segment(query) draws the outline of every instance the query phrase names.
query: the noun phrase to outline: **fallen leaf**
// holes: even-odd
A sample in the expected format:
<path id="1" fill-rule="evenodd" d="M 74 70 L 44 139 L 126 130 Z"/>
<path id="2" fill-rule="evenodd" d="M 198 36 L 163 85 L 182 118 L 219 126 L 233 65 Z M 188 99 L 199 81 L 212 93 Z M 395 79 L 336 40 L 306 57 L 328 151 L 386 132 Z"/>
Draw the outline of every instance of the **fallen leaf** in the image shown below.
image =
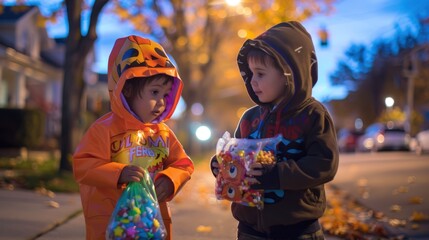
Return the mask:
<path id="1" fill-rule="evenodd" d="M 429 220 L 429 217 L 425 214 L 421 212 L 414 211 L 410 217 L 409 220 L 413 222 L 417 222 Z"/>
<path id="2" fill-rule="evenodd" d="M 406 224 L 406 220 L 394 219 L 390 219 L 389 222 L 390 225 L 394 227 L 404 227 Z"/>
<path id="3" fill-rule="evenodd" d="M 408 187 L 404 186 L 402 186 L 398 188 L 398 192 L 401 193 L 407 193 L 408 191 Z"/>
<path id="4" fill-rule="evenodd" d="M 366 187 L 368 184 L 368 179 L 362 178 L 364 179 L 359 179 L 357 185 L 360 187 Z"/>
<path id="5" fill-rule="evenodd" d="M 394 205 L 392 205 L 390 209 L 392 212 L 397 212 L 401 211 L 401 206 L 396 204 Z"/>
<path id="6" fill-rule="evenodd" d="M 37 193 L 41 195 L 47 196 L 51 198 L 54 198 L 55 197 L 55 193 L 43 187 L 39 188 L 35 190 L 36 192 Z"/>
<path id="7" fill-rule="evenodd" d="M 416 230 L 420 228 L 420 225 L 419 224 L 415 224 L 415 223 L 411 225 L 411 229 Z"/>
<path id="8" fill-rule="evenodd" d="M 382 224 L 378 223 L 377 223 L 373 225 L 372 226 L 370 231 L 373 233 L 378 236 L 384 236 L 382 237 L 388 236 L 387 230 L 385 228 Z"/>
<path id="9" fill-rule="evenodd" d="M 383 212 L 379 211 L 375 211 L 374 213 L 374 217 L 377 219 L 381 219 L 385 217 L 385 214 Z"/>
<path id="10" fill-rule="evenodd" d="M 416 177 L 414 176 L 409 176 L 407 180 L 409 184 L 414 183 L 416 181 Z"/>
<path id="11" fill-rule="evenodd" d="M 410 203 L 415 204 L 421 204 L 423 202 L 423 198 L 418 196 L 413 196 L 415 197 L 411 197 L 409 200 Z"/>
<path id="12" fill-rule="evenodd" d="M 361 193 L 361 197 L 364 199 L 368 199 L 370 195 L 368 191 L 364 191 Z"/>
<path id="13" fill-rule="evenodd" d="M 212 227 L 210 226 L 199 225 L 196 229 L 197 232 L 212 232 Z"/>
<path id="14" fill-rule="evenodd" d="M 48 206 L 55 208 L 59 208 L 60 206 L 60 204 L 58 202 L 54 201 L 50 200 L 52 201 L 49 201 L 47 202 Z"/>

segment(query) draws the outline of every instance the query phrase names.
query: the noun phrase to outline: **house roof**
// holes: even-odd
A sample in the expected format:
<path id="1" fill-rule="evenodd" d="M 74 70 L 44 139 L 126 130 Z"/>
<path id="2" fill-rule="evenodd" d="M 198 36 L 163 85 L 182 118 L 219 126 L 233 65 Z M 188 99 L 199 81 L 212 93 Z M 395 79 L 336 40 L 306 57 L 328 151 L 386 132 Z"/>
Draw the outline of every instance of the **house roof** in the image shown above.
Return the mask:
<path id="1" fill-rule="evenodd" d="M 8 6 L 0 5 L 0 24 L 7 25 L 14 25 L 18 20 L 31 11 L 38 8 L 37 6 L 26 6 L 22 5 L 16 6 Z M 61 68 L 64 63 L 64 44 L 58 43 L 65 40 L 56 40 L 55 38 L 56 45 L 54 48 L 42 49 L 40 51 L 40 57 L 42 61 L 56 68 Z M 15 46 L 11 40 L 0 37 L 0 46 L 4 46 L 6 48 L 11 48 L 18 52 L 19 52 L 25 55 L 26 53 L 19 50 L 15 48 Z"/>
<path id="2" fill-rule="evenodd" d="M 25 6 L 21 5 L 17 6 L 10 6 L 0 5 L 0 23 L 10 23 L 18 21 L 20 18 L 29 12 L 33 9 L 37 7 L 35 6 Z"/>
<path id="3" fill-rule="evenodd" d="M 65 52 L 64 54 L 64 49 L 59 46 L 55 47 L 57 48 L 42 50 L 40 53 L 40 57 L 42 61 L 56 68 L 62 68 L 64 63 L 64 58 Z M 7 48 L 11 48 L 20 53 L 24 55 L 26 55 L 24 52 L 17 50 L 14 46 L 7 42 L 3 39 L 0 38 L 0 47 Z"/>

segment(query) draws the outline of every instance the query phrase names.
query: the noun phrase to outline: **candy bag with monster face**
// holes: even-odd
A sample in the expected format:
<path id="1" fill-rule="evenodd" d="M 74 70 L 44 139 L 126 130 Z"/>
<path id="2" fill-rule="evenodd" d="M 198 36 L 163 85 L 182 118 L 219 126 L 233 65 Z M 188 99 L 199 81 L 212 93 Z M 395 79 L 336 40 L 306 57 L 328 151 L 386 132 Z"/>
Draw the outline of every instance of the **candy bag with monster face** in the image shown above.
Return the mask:
<path id="1" fill-rule="evenodd" d="M 145 169 L 144 178 L 139 182 L 130 182 L 122 194 L 117 203 L 113 212 L 106 231 L 106 239 L 111 240 L 140 239 L 163 240 L 166 236 L 166 230 L 162 218 L 153 182 L 148 173 Z"/>
<path id="2" fill-rule="evenodd" d="M 247 172 L 250 170 L 249 165 L 254 162 L 259 162 L 263 164 L 275 164 L 275 155 L 276 145 L 281 141 L 282 137 L 281 135 L 272 138 L 258 139 L 245 139 L 231 138 L 229 132 L 225 132 L 222 138 L 219 139 L 216 148 L 216 157 L 219 164 L 219 173 L 216 178 L 215 191 L 216 197 L 220 200 L 222 199 L 261 209 L 263 208 L 263 190 L 258 190 L 250 189 L 250 183 L 246 181 Z"/>

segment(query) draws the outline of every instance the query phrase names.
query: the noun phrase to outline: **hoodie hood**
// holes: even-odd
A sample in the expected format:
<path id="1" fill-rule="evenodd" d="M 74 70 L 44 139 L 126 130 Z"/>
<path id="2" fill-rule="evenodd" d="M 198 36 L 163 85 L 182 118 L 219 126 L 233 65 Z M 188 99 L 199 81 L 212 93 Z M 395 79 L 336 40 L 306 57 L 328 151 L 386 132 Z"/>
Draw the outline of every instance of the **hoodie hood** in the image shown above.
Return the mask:
<path id="1" fill-rule="evenodd" d="M 279 104 L 286 105 L 291 110 L 298 108 L 308 100 L 312 95 L 312 89 L 317 81 L 317 60 L 313 43 L 310 35 L 302 25 L 298 22 L 291 21 L 278 24 L 272 27 L 265 32 L 254 39 L 250 39 L 245 42 L 239 52 L 237 59 L 241 75 L 243 77 L 249 95 L 253 101 L 259 105 L 263 105 L 255 94 L 251 86 L 252 72 L 250 71 L 247 59 L 248 52 L 253 48 L 257 48 L 262 50 L 271 55 L 281 68 L 285 75 L 290 74 L 290 70 L 285 64 L 289 65 L 293 75 L 287 77 L 287 88 L 285 92 L 285 99 Z"/>
<path id="2" fill-rule="evenodd" d="M 165 74 L 174 78 L 172 89 L 166 100 L 166 110 L 151 123 L 158 123 L 163 122 L 169 119 L 173 113 L 179 101 L 183 86 L 183 82 L 180 78 L 176 68 L 169 59 L 166 53 L 161 45 L 151 40 L 137 36 L 132 35 L 127 37 L 117 39 L 110 54 L 108 64 L 108 87 L 112 111 L 116 114 L 128 121 L 136 122 L 140 122 L 131 111 L 122 95 L 122 91 L 125 81 L 137 77 L 147 77 L 161 74 Z"/>

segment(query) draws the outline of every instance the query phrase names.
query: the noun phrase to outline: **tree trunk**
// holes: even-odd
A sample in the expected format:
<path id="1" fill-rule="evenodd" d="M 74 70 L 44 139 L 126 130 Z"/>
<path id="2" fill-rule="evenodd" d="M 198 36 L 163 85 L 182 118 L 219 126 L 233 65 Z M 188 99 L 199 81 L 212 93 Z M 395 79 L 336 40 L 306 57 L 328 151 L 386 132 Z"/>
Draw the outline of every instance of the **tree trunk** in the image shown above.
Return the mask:
<path id="1" fill-rule="evenodd" d="M 71 158 L 74 146 L 73 142 L 73 131 L 77 128 L 80 117 L 80 104 L 84 86 L 83 78 L 84 60 L 79 59 L 79 53 L 73 53 L 69 54 L 66 54 L 66 58 L 64 70 L 64 76 L 62 104 L 62 121 L 61 148 L 60 171 L 72 171 L 71 162 Z"/>
<path id="2" fill-rule="evenodd" d="M 78 128 L 78 124 L 80 120 L 81 101 L 84 88 L 84 81 L 83 76 L 87 54 L 93 49 L 94 43 L 97 38 L 96 31 L 97 21 L 102 10 L 109 0 L 96 0 L 92 7 L 87 35 L 82 37 L 81 28 L 82 1 L 66 0 L 67 15 L 69 27 L 69 31 L 66 43 L 66 47 L 65 60 L 63 68 L 64 74 L 62 104 L 61 148 L 61 155 L 59 168 L 59 172 L 72 171 L 71 160 L 72 154 L 74 150 L 74 133 Z"/>

